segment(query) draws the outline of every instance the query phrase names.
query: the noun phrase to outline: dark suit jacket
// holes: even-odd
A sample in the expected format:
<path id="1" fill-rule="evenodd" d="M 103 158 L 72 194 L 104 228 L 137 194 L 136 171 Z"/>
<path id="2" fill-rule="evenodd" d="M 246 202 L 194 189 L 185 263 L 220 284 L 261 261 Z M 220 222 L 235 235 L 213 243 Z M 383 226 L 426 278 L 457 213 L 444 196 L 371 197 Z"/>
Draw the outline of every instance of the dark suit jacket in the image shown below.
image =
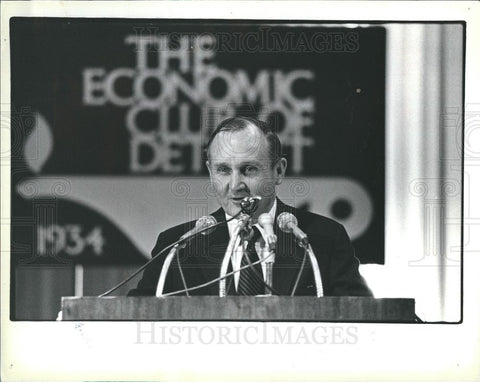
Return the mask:
<path id="1" fill-rule="evenodd" d="M 283 212 L 288 211 L 297 217 L 299 227 L 306 233 L 318 261 L 325 296 L 371 296 L 372 294 L 358 270 L 359 263 L 344 227 L 340 224 L 328 218 L 288 206 L 277 199 L 277 216 Z M 220 276 L 220 268 L 229 240 L 228 226 L 225 224 L 217 227 L 215 231 L 206 236 L 200 235 L 179 252 L 179 259 L 188 288 L 199 285 L 216 278 Z M 292 234 L 283 233 L 275 224 L 275 234 L 278 236 L 275 261 L 273 268 L 273 288 L 282 295 L 290 295 L 302 262 L 304 250 L 298 247 Z M 142 296 L 155 295 L 161 269 L 168 252 L 168 250 L 147 267 L 137 287 L 129 292 L 129 296 Z M 195 220 L 175 227 L 161 233 L 152 252 L 153 257 L 162 249 L 175 241 L 195 225 Z M 308 257 L 295 295 L 316 295 L 312 269 Z M 167 276 L 164 293 L 184 289 L 177 262 L 173 260 Z M 219 295 L 219 282 L 190 292 L 191 295 Z M 225 221 L 225 215 L 222 208 L 211 214 L 219 221 Z M 227 281 L 229 295 L 235 294 L 232 275 Z"/>

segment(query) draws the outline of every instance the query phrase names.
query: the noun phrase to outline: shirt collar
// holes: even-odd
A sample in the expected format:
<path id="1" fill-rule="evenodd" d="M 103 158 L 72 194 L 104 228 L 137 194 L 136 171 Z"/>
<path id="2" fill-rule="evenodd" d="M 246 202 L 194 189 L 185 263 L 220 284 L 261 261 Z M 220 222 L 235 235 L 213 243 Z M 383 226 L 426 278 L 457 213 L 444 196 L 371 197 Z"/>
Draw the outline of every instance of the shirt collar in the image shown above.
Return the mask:
<path id="1" fill-rule="evenodd" d="M 232 219 L 232 220 L 228 222 L 228 228 L 230 237 L 232 237 L 233 231 L 237 225 L 238 223 L 238 219 Z M 271 208 L 268 212 L 268 214 L 273 218 L 271 219 L 275 219 L 275 217 L 277 206 L 277 201 L 278 200 L 274 199 L 274 202 Z M 262 227 L 257 223 L 255 224 L 254 224 L 259 230 L 263 237 L 265 238 L 265 233 Z M 226 219 L 227 221 L 233 217 L 229 215 L 225 212 Z"/>

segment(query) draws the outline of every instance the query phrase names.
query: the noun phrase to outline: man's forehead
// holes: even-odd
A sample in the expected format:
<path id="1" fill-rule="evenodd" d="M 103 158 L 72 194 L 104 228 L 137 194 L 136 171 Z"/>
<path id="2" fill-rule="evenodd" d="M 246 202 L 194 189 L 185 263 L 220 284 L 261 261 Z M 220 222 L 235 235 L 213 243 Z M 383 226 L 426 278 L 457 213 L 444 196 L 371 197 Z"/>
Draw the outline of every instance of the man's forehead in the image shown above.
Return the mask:
<path id="1" fill-rule="evenodd" d="M 236 157 L 241 157 L 246 155 L 250 156 L 261 157 L 268 156 L 268 144 L 266 138 L 263 133 L 253 126 L 248 126 L 245 128 L 240 130 L 228 131 L 220 131 L 213 140 L 210 147 L 210 153 L 217 157 L 225 158 Z"/>
<path id="2" fill-rule="evenodd" d="M 212 145 L 210 149 L 210 161 L 212 164 L 225 163 L 233 164 L 252 163 L 268 163 L 271 161 L 268 150 L 260 145 L 255 146 L 243 143 L 239 146 L 223 145 Z"/>
<path id="3" fill-rule="evenodd" d="M 269 165 L 271 160 L 267 157 L 257 157 L 249 156 L 243 157 L 221 156 L 212 155 L 210 162 L 212 166 L 219 166 L 223 165 L 234 166 L 240 167 L 246 165 Z"/>

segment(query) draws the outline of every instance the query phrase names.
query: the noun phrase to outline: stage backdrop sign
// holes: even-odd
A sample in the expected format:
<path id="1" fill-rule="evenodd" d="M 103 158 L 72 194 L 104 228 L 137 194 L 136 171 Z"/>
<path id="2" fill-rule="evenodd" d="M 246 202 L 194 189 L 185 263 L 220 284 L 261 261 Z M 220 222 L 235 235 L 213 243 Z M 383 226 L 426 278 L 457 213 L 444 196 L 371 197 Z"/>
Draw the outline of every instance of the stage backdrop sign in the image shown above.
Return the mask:
<path id="1" fill-rule="evenodd" d="M 265 120 L 278 131 L 288 159 L 287 179 L 278 193 L 285 202 L 329 216 L 344 224 L 353 241 L 357 255 L 363 263 L 384 263 L 385 79 L 385 29 L 378 27 L 332 27 L 301 23 L 227 22 L 14 18 L 11 22 L 12 114 L 12 239 L 13 268 L 22 263 L 132 264 L 145 262 L 159 232 L 175 224 L 207 214 L 217 207 L 208 179 L 202 151 L 212 129 L 224 118 L 236 115 L 247 115 Z"/>

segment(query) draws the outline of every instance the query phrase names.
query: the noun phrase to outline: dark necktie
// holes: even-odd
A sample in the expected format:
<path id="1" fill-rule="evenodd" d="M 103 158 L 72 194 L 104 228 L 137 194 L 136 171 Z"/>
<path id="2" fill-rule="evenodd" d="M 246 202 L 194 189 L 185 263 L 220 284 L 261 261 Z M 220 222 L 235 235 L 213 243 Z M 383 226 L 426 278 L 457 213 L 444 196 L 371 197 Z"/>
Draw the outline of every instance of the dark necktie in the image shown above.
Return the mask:
<path id="1" fill-rule="evenodd" d="M 260 263 L 242 270 L 241 269 L 240 273 L 237 291 L 239 295 L 248 295 L 252 296 L 266 293 L 265 292 L 265 287 L 263 281 L 263 275 L 261 265 Z M 260 237 L 260 233 L 257 227 L 253 226 L 253 236 L 249 243 L 241 261 L 241 268 L 249 264 L 247 256 L 251 264 L 259 260 L 255 247 L 255 243 Z"/>

